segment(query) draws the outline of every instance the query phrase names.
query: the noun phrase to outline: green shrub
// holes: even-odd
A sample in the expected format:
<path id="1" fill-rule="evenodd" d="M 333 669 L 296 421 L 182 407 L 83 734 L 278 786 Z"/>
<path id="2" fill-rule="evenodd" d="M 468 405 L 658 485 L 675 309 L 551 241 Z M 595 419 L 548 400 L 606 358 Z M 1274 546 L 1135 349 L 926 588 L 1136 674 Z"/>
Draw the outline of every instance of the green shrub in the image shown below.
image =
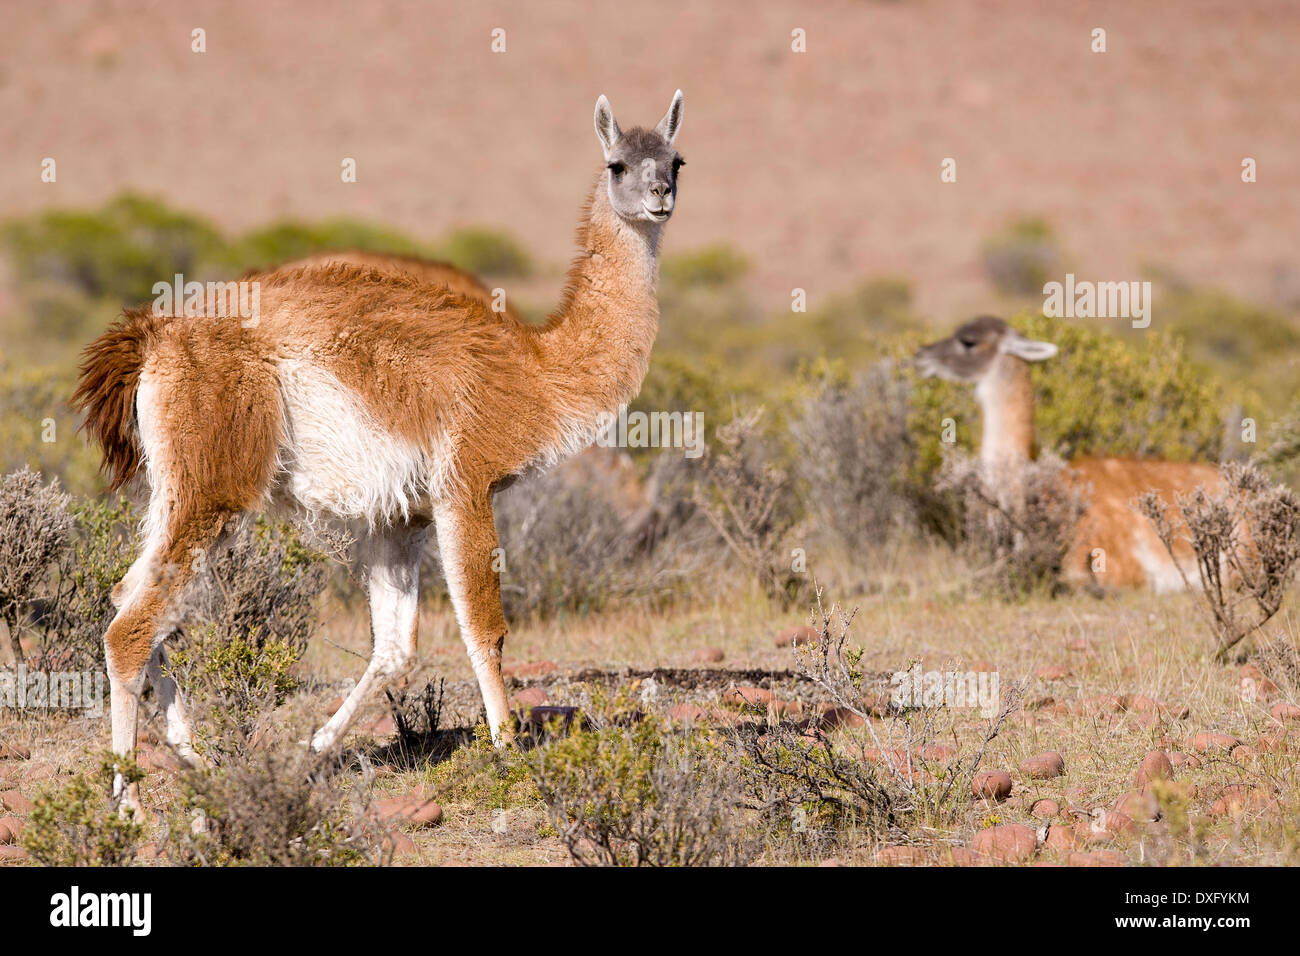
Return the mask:
<path id="1" fill-rule="evenodd" d="M 67 403 L 76 376 L 72 367 L 35 367 L 10 363 L 0 357 L 0 471 L 6 472 L 27 467 L 59 480 L 64 487 L 75 493 L 84 494 L 100 491 L 104 485 L 99 476 L 99 457 L 96 449 L 90 447 L 77 432 L 78 422 Z"/>
<path id="2" fill-rule="evenodd" d="M 434 257 L 434 250 L 400 232 L 380 226 L 345 218 L 336 218 L 315 223 L 283 221 L 254 230 L 239 237 L 222 253 L 221 260 L 230 274 L 256 269 L 272 268 L 286 262 L 322 252 L 352 250 Z"/>
<path id="3" fill-rule="evenodd" d="M 1044 220 L 1030 217 L 1018 220 L 988 239 L 983 245 L 982 254 L 985 270 L 993 284 L 1002 292 L 1015 295 L 1031 295 L 1040 294 L 1049 277 L 1059 271 L 1061 256 L 1053 230 Z"/>
<path id="4" fill-rule="evenodd" d="M 49 282 L 71 286 L 90 299 L 106 298 L 122 304 L 134 304 L 151 299 L 153 283 L 170 280 L 175 273 L 192 274 L 222 247 L 220 233 L 202 218 L 171 209 L 160 201 L 128 193 L 111 200 L 95 212 L 52 210 L 26 220 L 11 221 L 0 230 L 0 241 L 10 256 L 22 283 Z"/>
<path id="5" fill-rule="evenodd" d="M 132 760 L 104 752 L 95 771 L 76 775 L 62 791 L 43 795 L 37 799 L 22 837 L 22 844 L 34 861 L 46 866 L 125 866 L 134 860 L 144 828 L 134 815 L 124 816 L 119 813 L 119 801 L 113 795 L 114 777 L 120 772 L 126 785 L 139 783 L 146 775 Z"/>

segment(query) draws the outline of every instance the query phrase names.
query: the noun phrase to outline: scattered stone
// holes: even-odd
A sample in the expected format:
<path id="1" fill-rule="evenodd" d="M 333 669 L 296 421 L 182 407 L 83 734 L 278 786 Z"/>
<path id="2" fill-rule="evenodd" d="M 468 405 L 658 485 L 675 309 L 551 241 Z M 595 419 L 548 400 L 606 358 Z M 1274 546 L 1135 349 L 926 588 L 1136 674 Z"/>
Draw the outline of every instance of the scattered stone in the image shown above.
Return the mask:
<path id="1" fill-rule="evenodd" d="M 1230 757 L 1236 764 L 1247 764 L 1254 761 L 1257 757 L 1258 753 L 1255 749 L 1247 745 L 1243 744 L 1232 749 Z"/>
<path id="2" fill-rule="evenodd" d="M 1278 686 L 1270 679 L 1255 665 L 1251 663 L 1247 663 L 1241 668 L 1239 682 L 1239 692 L 1242 699 L 1250 703 L 1269 700 L 1278 694 Z"/>
<path id="3" fill-rule="evenodd" d="M 1068 866 L 1083 867 L 1102 867 L 1123 866 L 1126 862 L 1125 858 L 1115 851 L 1096 850 L 1089 852 L 1073 852 L 1067 858 L 1066 862 Z"/>
<path id="4" fill-rule="evenodd" d="M 1059 665 L 1054 665 L 1041 668 L 1034 672 L 1034 676 L 1042 680 L 1052 681 L 1059 680 L 1063 680 L 1071 676 L 1069 669 Z"/>
<path id="5" fill-rule="evenodd" d="M 15 790 L 0 792 L 0 808 L 11 813 L 22 814 L 30 813 L 34 806 L 33 802 L 22 794 Z"/>
<path id="6" fill-rule="evenodd" d="M 29 748 L 16 744 L 0 744 L 0 760 L 29 760 L 31 756 Z"/>
<path id="7" fill-rule="evenodd" d="M 25 860 L 29 857 L 27 851 L 18 846 L 5 845 L 0 845 L 0 863 Z"/>
<path id="8" fill-rule="evenodd" d="M 1290 748 L 1290 741 L 1284 728 L 1281 732 L 1261 734 L 1258 743 L 1259 750 L 1270 753 L 1288 752 Z"/>
<path id="9" fill-rule="evenodd" d="M 21 818 L 13 816 L 0 817 L 0 845 L 11 845 L 16 844 L 23 828 L 24 822 Z"/>
<path id="10" fill-rule="evenodd" d="M 1168 754 L 1162 750 L 1150 751 L 1143 759 L 1136 775 L 1136 785 L 1139 790 L 1144 790 L 1153 780 L 1162 779 L 1173 779 L 1173 765 Z"/>
<path id="11" fill-rule="evenodd" d="M 1028 809 L 1031 815 L 1039 819 L 1050 819 L 1056 817 L 1060 812 L 1060 808 L 1059 804 L 1056 800 L 1049 798 L 1039 798 L 1032 801 Z"/>
<path id="12" fill-rule="evenodd" d="M 1220 795 L 1212 804 L 1209 810 L 1211 816 L 1237 816 L 1246 812 L 1259 813 L 1277 809 L 1278 803 L 1258 788 L 1249 784 L 1229 784 L 1220 791 Z"/>
<path id="13" fill-rule="evenodd" d="M 513 697 L 514 709 L 519 710 L 526 710 L 546 704 L 548 697 L 547 691 L 540 687 L 530 687 L 519 690 Z"/>
<path id="14" fill-rule="evenodd" d="M 764 707 L 773 702 L 774 695 L 771 690 L 758 687 L 745 686 L 731 688 L 722 693 L 721 700 L 724 705 L 735 707 Z"/>
<path id="15" fill-rule="evenodd" d="M 971 843 L 971 848 L 975 853 L 996 859 L 1001 862 L 1021 862 L 1033 856 L 1037 848 L 1037 835 L 1033 829 L 1022 824 L 1005 824 L 988 828 L 977 833 Z"/>
<path id="16" fill-rule="evenodd" d="M 832 857 L 819 862 L 817 867 L 826 867 L 831 868 L 842 867 L 843 863 L 837 858 Z"/>
<path id="17" fill-rule="evenodd" d="M 784 629 L 777 635 L 774 645 L 778 648 L 790 647 L 805 644 L 814 643 L 820 639 L 820 631 L 807 625 Z"/>
<path id="18" fill-rule="evenodd" d="M 1188 769 L 1197 769 L 1203 766 L 1203 761 L 1195 755 L 1180 751 L 1169 751 L 1168 757 L 1172 766 L 1176 768 L 1181 767 L 1185 767 Z"/>
<path id="19" fill-rule="evenodd" d="M 1010 795 L 1012 788 L 1012 780 L 1008 772 L 998 770 L 977 773 L 972 780 L 972 791 L 975 797 L 1000 802 L 1005 800 Z"/>
<path id="20" fill-rule="evenodd" d="M 1139 695 L 1132 698 L 1130 702 L 1130 709 L 1139 713 L 1155 713 L 1176 720 L 1185 720 L 1190 714 L 1190 708 L 1185 705 L 1171 705 L 1161 702 L 1149 697 Z"/>
<path id="21" fill-rule="evenodd" d="M 1227 734 L 1208 732 L 1202 732 L 1195 735 L 1191 741 L 1191 748 L 1197 752 L 1204 753 L 1216 750 L 1230 751 L 1243 742 L 1237 738 Z"/>
<path id="22" fill-rule="evenodd" d="M 1078 841 L 1074 829 L 1068 826 L 1058 825 L 1050 825 L 1047 830 L 1047 834 L 1044 843 L 1047 848 L 1063 851 L 1071 851 L 1077 847 Z"/>
<path id="23" fill-rule="evenodd" d="M 436 825 L 441 822 L 443 815 L 442 808 L 426 794 L 423 788 L 418 788 L 411 793 L 399 796 L 376 799 L 370 804 L 370 811 L 378 820 L 392 824 L 417 827 L 428 827 Z"/>
<path id="24" fill-rule="evenodd" d="M 557 663 L 545 659 L 545 661 L 529 662 L 502 669 L 503 676 L 510 677 L 539 677 L 551 674 L 558 670 Z"/>
<path id="25" fill-rule="evenodd" d="M 365 731 L 370 734 L 377 737 L 383 737 L 390 736 L 396 733 L 397 729 L 395 721 L 391 713 L 384 715 L 365 726 Z"/>
<path id="26" fill-rule="evenodd" d="M 1050 751 L 1024 759 L 1017 767 L 1022 775 L 1035 779 L 1049 779 L 1059 776 L 1064 773 L 1064 762 L 1063 757 L 1058 751 Z"/>
<path id="27" fill-rule="evenodd" d="M 1114 714 L 1121 713 L 1128 709 L 1128 702 L 1123 696 L 1112 694 L 1102 694 L 1084 698 L 1079 701 L 1079 712 L 1085 714 Z"/>
<path id="28" fill-rule="evenodd" d="M 330 717 L 334 716 L 341 708 L 346 700 L 343 696 L 337 696 L 325 704 L 326 714 Z"/>
<path id="29" fill-rule="evenodd" d="M 1156 822 L 1160 817 L 1159 803 L 1150 791 L 1132 791 L 1123 795 L 1116 801 L 1113 812 L 1119 813 L 1135 822 L 1144 823 Z"/>
<path id="30" fill-rule="evenodd" d="M 951 847 L 947 852 L 947 857 L 952 866 L 973 866 L 977 865 L 981 862 L 981 858 L 970 849 L 963 847 Z"/>
<path id="31" fill-rule="evenodd" d="M 847 727 L 860 727 L 866 725 L 866 720 L 859 714 L 845 707 L 833 707 L 821 714 L 819 719 L 822 727 L 829 730 Z"/>
<path id="32" fill-rule="evenodd" d="M 718 647 L 707 647 L 695 651 L 691 658 L 695 661 L 701 663 L 715 664 L 722 663 L 725 659 L 725 653 L 723 649 Z"/>
<path id="33" fill-rule="evenodd" d="M 1300 720 L 1300 707 L 1294 704 L 1283 702 L 1279 702 L 1272 707 L 1270 712 L 1272 717 L 1279 722 Z"/>
<path id="34" fill-rule="evenodd" d="M 684 723 L 695 723 L 707 717 L 706 711 L 697 705 L 688 703 L 682 703 L 673 706 L 669 711 L 669 718 L 674 721 Z"/>
<path id="35" fill-rule="evenodd" d="M 947 764 L 952 762 L 957 756 L 956 748 L 950 745 L 936 744 L 921 746 L 917 751 L 917 755 L 921 760 L 932 763 Z"/>
<path id="36" fill-rule="evenodd" d="M 883 865 L 908 866 L 917 866 L 924 865 L 929 862 L 927 851 L 920 847 L 903 845 L 885 847 L 876 854 L 876 861 Z"/>
<path id="37" fill-rule="evenodd" d="M 399 831 L 392 831 L 388 837 L 391 844 L 393 859 L 408 856 L 415 855 L 417 851 L 414 841 L 406 834 Z"/>

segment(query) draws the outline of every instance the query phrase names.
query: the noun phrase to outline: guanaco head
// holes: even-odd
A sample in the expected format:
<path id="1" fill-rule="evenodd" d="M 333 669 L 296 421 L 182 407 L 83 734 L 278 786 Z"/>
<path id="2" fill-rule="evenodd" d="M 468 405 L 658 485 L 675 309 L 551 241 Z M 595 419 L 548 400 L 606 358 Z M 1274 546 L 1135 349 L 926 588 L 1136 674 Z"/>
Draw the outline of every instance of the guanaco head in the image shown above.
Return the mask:
<path id="1" fill-rule="evenodd" d="M 964 324 L 951 336 L 923 347 L 915 355 L 917 368 L 924 377 L 937 377 L 952 381 L 977 384 L 989 377 L 1008 356 L 1028 362 L 1045 360 L 1057 354 L 1058 348 L 1051 343 L 1027 339 L 1001 319 L 991 316 L 981 316 Z"/>
<path id="2" fill-rule="evenodd" d="M 610 204 L 621 218 L 635 222 L 664 223 L 671 215 L 675 206 L 678 172 L 685 162 L 673 146 L 683 118 L 683 93 L 678 89 L 673 98 L 668 111 L 653 130 L 636 127 L 623 132 L 616 121 L 611 106 L 604 95 L 600 96 L 595 106 L 594 125 L 606 159 L 605 181 Z"/>

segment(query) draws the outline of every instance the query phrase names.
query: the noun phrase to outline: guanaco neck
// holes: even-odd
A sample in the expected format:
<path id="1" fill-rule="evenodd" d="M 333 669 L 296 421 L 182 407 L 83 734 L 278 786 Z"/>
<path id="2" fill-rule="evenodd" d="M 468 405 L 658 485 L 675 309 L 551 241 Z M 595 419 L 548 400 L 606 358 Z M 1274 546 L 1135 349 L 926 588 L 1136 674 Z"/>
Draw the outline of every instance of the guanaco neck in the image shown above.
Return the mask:
<path id="1" fill-rule="evenodd" d="M 614 411 L 637 395 L 647 372 L 659 316 L 654 288 L 657 275 L 657 253 L 662 225 L 655 223 L 631 223 L 618 216 L 608 200 L 607 170 L 598 178 L 578 230 L 579 251 L 568 272 L 565 290 L 560 305 L 537 336 L 543 374 L 559 408 L 570 418 L 586 422 L 602 411 Z"/>
<path id="2" fill-rule="evenodd" d="M 1003 353 L 999 355 L 989 373 L 977 383 L 975 394 L 981 409 L 983 425 L 980 455 L 986 474 L 992 476 L 1016 471 L 1032 458 L 1034 442 L 1033 412 L 1034 406 L 1028 363 L 1020 358 Z"/>

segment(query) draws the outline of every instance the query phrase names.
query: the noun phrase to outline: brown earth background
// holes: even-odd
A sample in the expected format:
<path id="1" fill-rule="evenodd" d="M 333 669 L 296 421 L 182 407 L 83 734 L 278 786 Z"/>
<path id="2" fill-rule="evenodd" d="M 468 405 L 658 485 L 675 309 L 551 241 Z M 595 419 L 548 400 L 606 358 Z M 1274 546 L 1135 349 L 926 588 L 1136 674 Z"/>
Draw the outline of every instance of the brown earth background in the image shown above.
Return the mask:
<path id="1" fill-rule="evenodd" d="M 554 282 L 570 254 L 577 209 L 600 158 L 589 118 L 598 93 L 608 94 L 623 125 L 657 121 L 677 86 L 686 92 L 686 120 L 679 144 L 689 161 L 667 251 L 726 241 L 751 257 L 753 286 L 764 308 L 787 308 L 792 287 L 808 289 L 809 304 L 872 275 L 906 275 L 914 284 L 917 310 L 941 325 L 988 307 L 992 291 L 979 262 L 980 240 L 1020 215 L 1042 215 L 1053 225 L 1080 279 L 1134 279 L 1149 264 L 1262 303 L 1289 300 L 1296 284 L 1294 233 L 1299 217 L 1300 5 L 1289 1 L 1053 2 L 602 3 L 278 2 L 231 0 L 185 4 L 125 2 L 6 4 L 0 38 L 0 216 L 95 205 L 125 189 L 141 190 L 239 231 L 282 217 L 362 216 L 428 239 L 463 223 L 513 231 Z M 1242 184 L 1239 165 L 1246 155 L 1258 161 L 1258 183 Z M 58 161 L 58 183 L 40 182 L 40 161 L 48 155 Z M 358 183 L 340 182 L 341 158 L 357 158 Z M 1091 29 L 1107 29 L 1108 53 L 1091 53 Z M 957 184 L 939 182 L 943 158 L 957 159 Z M 207 53 L 190 52 L 190 31 L 207 31 Z M 491 53 L 491 30 L 505 28 L 507 52 Z M 794 28 L 806 30 L 807 53 L 790 51 Z"/>

